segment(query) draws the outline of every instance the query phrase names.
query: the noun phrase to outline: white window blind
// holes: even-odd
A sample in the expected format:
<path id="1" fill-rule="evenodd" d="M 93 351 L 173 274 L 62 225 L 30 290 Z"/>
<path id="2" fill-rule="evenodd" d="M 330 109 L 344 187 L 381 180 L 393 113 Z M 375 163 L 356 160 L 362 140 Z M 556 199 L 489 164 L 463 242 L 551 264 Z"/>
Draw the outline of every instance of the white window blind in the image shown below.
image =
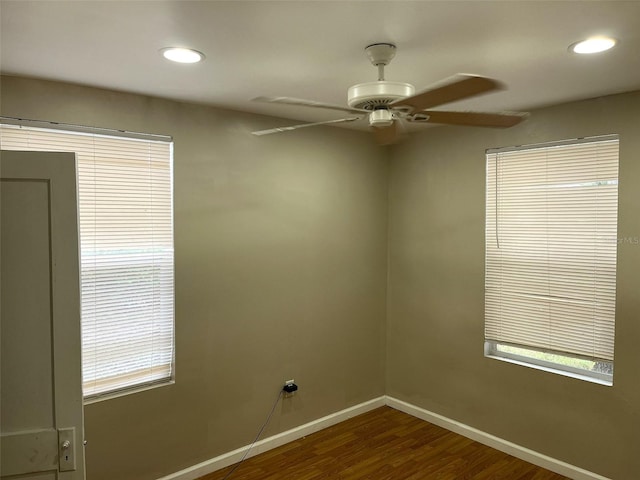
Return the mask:
<path id="1" fill-rule="evenodd" d="M 174 302 L 172 192 L 172 142 L 166 137 L 161 140 L 136 138 L 4 124 L 0 128 L 0 147 L 9 150 L 69 151 L 77 153 L 79 218 L 81 255 L 82 343 L 83 387 L 85 398 L 173 378 Z"/>
<path id="2" fill-rule="evenodd" d="M 529 148 L 488 152 L 487 157 L 485 315 L 485 341 L 522 347 L 613 363 L 616 281 L 618 171 L 618 136 L 608 136 Z"/>

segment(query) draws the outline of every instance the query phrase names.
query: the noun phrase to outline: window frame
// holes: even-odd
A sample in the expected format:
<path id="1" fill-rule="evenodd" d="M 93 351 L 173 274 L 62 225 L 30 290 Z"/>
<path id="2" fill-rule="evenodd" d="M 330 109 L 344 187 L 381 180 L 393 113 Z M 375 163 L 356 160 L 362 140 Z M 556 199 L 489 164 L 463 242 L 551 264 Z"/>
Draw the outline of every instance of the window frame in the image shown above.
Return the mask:
<path id="1" fill-rule="evenodd" d="M 525 348 L 520 345 L 512 345 L 504 342 L 500 342 L 489 340 L 485 340 L 484 345 L 484 353 L 485 357 L 499 360 L 506 362 L 549 372 L 608 386 L 613 386 L 613 374 L 609 374 L 595 371 L 591 371 L 567 365 L 562 365 L 558 363 L 520 354 L 500 351 L 500 346 L 513 346 L 517 348 L 545 354 L 547 353 L 563 357 L 568 360 L 578 359 L 591 360 L 583 357 L 564 354 L 558 352 L 528 347 Z M 610 362 L 611 368 L 613 368 L 613 362 Z"/>
<path id="2" fill-rule="evenodd" d="M 77 135 L 76 139 L 82 136 L 87 137 L 107 137 L 112 138 L 114 142 L 131 140 L 132 141 L 141 141 L 150 142 L 149 147 L 151 150 L 153 144 L 167 144 L 160 149 L 167 152 L 165 157 L 159 157 L 169 162 L 163 168 L 168 169 L 168 177 L 164 176 L 162 182 L 169 187 L 168 195 L 165 193 L 163 198 L 167 198 L 169 203 L 168 212 L 169 217 L 164 217 L 170 226 L 170 247 L 163 246 L 161 242 L 157 248 L 161 251 L 159 254 L 166 257 L 167 253 L 165 250 L 169 248 L 170 263 L 166 263 L 163 271 L 167 272 L 167 267 L 169 268 L 170 276 L 170 281 L 168 289 L 170 293 L 170 311 L 166 311 L 166 307 L 160 307 L 163 311 L 164 318 L 167 319 L 167 315 L 171 320 L 171 328 L 170 337 L 164 336 L 164 338 L 170 338 L 170 359 L 163 354 L 164 359 L 161 364 L 151 362 L 142 371 L 149 370 L 150 374 L 147 378 L 141 379 L 137 383 L 112 387 L 108 390 L 100 391 L 88 394 L 83 390 L 83 397 L 85 405 L 103 400 L 122 396 L 143 391 L 161 386 L 175 384 L 175 265 L 174 211 L 173 152 L 173 141 L 172 137 L 164 135 L 159 135 L 84 126 L 36 120 L 29 120 L 18 118 L 0 116 L 0 125 L 4 127 L 23 128 L 27 131 L 49 131 L 53 133 L 75 135 Z M 81 274 L 81 285 L 83 285 L 83 273 L 88 269 L 95 275 L 100 268 L 107 269 L 127 269 L 128 263 L 121 264 L 110 262 L 112 263 L 91 264 L 91 267 L 82 264 L 82 258 L 85 256 L 82 251 L 85 248 L 80 241 L 80 250 L 78 253 L 80 258 Z M 152 288 L 154 292 L 157 288 L 157 282 L 160 281 L 166 290 L 167 286 L 166 280 L 162 281 L 166 277 L 166 272 L 162 278 L 150 280 L 151 286 L 147 283 L 141 284 L 141 288 L 145 289 Z M 124 259 L 136 253 L 128 250 L 141 250 L 141 246 L 133 244 L 125 244 Z M 158 368 L 169 370 L 169 374 L 158 378 L 150 378 Z M 78 188 L 78 202 L 79 214 L 78 219 L 79 227 L 81 222 L 80 209 L 81 204 L 80 195 L 81 188 Z M 55 146 L 60 147 L 58 151 L 69 151 L 69 149 L 65 149 L 63 140 L 51 142 L 60 144 Z M 4 141 L 2 147 L 13 150 L 20 149 L 24 150 L 23 145 L 7 147 Z M 148 252 L 140 257 L 140 261 L 150 258 L 154 258 L 155 254 L 152 251 L 150 257 Z M 120 374 L 120 378 L 125 378 L 136 373 L 133 371 Z M 139 255 L 145 250 L 152 248 L 154 252 L 157 249 L 150 244 L 137 253 Z M 100 382 L 111 383 L 105 380 L 112 377 L 104 377 L 94 380 L 99 384 Z M 41 148 L 35 148 L 37 150 L 43 150 L 52 151 L 52 147 L 48 145 Z M 84 372 L 85 368 L 84 355 L 82 360 L 83 378 L 82 383 L 85 384 Z M 89 250 L 94 249 L 96 254 L 100 252 L 100 247 L 96 249 L 96 245 L 90 245 Z M 26 133 L 24 141 L 21 138 L 18 143 L 29 143 Z M 150 191 L 155 191 L 157 184 L 150 180 L 152 186 Z M 151 271 L 155 268 L 152 263 L 145 268 Z M 130 322 L 126 324 L 135 330 L 134 322 Z M 116 254 L 115 259 L 122 259 L 122 254 Z M 73 137 L 69 137 L 69 145 L 73 144 Z M 81 322 L 81 328 L 85 328 L 84 319 Z M 144 269 L 144 264 L 139 262 L 139 266 Z M 157 298 L 167 298 L 160 294 Z M 88 155 L 84 162 L 90 161 Z M 97 154 L 91 159 L 95 161 Z M 80 185 L 80 178 L 78 177 L 78 185 Z M 135 295 L 135 289 L 131 291 Z M 120 157 L 114 156 L 115 160 Z M 149 162 L 153 158 L 157 157 L 150 157 Z M 153 238 L 158 238 L 153 234 Z M 125 279 L 130 277 L 120 277 Z M 31 146 L 32 151 L 35 147 Z M 155 212 L 151 218 L 154 218 Z M 150 318 L 156 318 L 155 315 Z M 165 323 L 164 329 L 168 323 Z M 83 341 L 83 350 L 85 345 Z M 122 246 L 114 248 L 122 248 Z M 103 259 L 106 257 L 101 255 Z M 132 280 L 124 280 L 130 282 Z M 168 341 L 165 345 L 169 345 Z M 151 168 L 152 164 L 148 167 Z"/>
<path id="3" fill-rule="evenodd" d="M 486 166 L 485 237 L 485 271 L 484 350 L 484 356 L 490 358 L 541 370 L 608 386 L 613 386 L 613 359 L 607 360 L 537 347 L 488 338 L 487 331 L 488 319 L 487 315 L 489 266 L 489 234 L 495 234 L 498 242 L 499 216 L 498 206 L 499 196 L 496 190 L 491 197 L 490 186 L 490 163 L 493 154 L 498 158 L 499 153 L 568 146 L 607 141 L 615 141 L 617 149 L 616 164 L 619 169 L 619 136 L 615 134 L 607 135 L 512 147 L 489 149 L 485 152 Z M 570 363 L 576 361 L 592 361 L 594 365 L 603 364 L 611 373 L 584 369 L 561 362 Z M 490 214 L 491 204 L 494 200 L 493 223 L 494 230 L 490 230 Z M 615 179 L 616 191 L 616 206 L 618 196 L 619 170 L 617 170 Z M 495 189 L 499 186 L 497 166 L 492 171 L 496 175 L 495 182 Z M 614 264 L 615 273 L 614 282 L 617 275 L 617 242 Z M 616 233 L 619 223 L 619 215 L 616 207 L 615 223 Z M 544 355 L 558 357 L 559 362 L 544 359 Z M 612 327 L 615 332 L 615 294 Z M 545 183 L 546 189 L 553 183 Z M 517 351 L 504 351 L 509 349 Z"/>

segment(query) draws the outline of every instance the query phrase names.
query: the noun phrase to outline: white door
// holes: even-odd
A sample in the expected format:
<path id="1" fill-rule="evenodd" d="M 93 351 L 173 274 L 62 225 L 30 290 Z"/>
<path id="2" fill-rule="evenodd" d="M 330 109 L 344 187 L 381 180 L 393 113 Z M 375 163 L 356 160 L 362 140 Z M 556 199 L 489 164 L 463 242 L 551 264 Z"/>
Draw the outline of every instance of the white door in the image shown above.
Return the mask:
<path id="1" fill-rule="evenodd" d="M 2 479 L 55 480 L 84 480 L 83 415 L 81 375 L 80 298 L 75 154 L 71 153 L 13 152 L 1 151 L 0 156 L 0 322 L 1 326 L 0 427 L 0 475 Z"/>

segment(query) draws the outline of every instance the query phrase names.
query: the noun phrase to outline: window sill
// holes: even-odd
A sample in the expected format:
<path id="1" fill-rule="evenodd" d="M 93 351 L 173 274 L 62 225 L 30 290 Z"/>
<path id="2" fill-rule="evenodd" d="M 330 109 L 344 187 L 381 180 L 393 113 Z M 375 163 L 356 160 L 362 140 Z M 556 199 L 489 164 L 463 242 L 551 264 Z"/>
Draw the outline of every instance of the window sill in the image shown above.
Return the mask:
<path id="1" fill-rule="evenodd" d="M 557 374 L 576 379 L 582 380 L 606 386 L 613 386 L 613 381 L 597 378 L 587 375 L 563 370 L 546 365 L 539 364 L 528 361 L 491 354 L 485 354 L 485 357 L 509 363 Z"/>
<path id="2" fill-rule="evenodd" d="M 129 395 L 143 392 L 162 387 L 170 386 L 175 384 L 175 379 L 165 380 L 132 387 L 116 391 L 84 397 L 83 405 L 88 405 Z"/>

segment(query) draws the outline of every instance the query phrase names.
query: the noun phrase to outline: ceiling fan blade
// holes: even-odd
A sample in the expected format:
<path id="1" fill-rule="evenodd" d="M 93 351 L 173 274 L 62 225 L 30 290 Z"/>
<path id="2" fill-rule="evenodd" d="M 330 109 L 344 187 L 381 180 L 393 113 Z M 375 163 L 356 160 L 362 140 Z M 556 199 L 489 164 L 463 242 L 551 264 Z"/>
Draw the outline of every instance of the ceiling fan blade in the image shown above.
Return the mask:
<path id="1" fill-rule="evenodd" d="M 346 118 L 326 121 L 320 122 L 301 124 L 297 125 L 289 126 L 251 132 L 254 135 L 260 136 L 269 134 L 278 133 L 309 127 L 331 124 L 350 122 L 352 122 L 360 119 L 362 117 L 350 117 Z"/>
<path id="2" fill-rule="evenodd" d="M 396 107 L 407 107 L 414 111 L 418 111 L 485 93 L 504 88 L 500 82 L 486 77 L 460 74 L 444 81 L 444 84 L 439 84 L 422 92 L 409 97 L 392 102 L 389 106 Z"/>
<path id="3" fill-rule="evenodd" d="M 386 127 L 371 127 L 371 129 L 374 134 L 376 141 L 379 145 L 388 145 L 396 143 L 400 137 L 397 124 L 399 122 L 395 121 L 392 124 Z"/>
<path id="4" fill-rule="evenodd" d="M 530 114 L 519 112 L 489 113 L 475 112 L 436 111 L 422 111 L 408 118 L 409 121 L 416 122 L 422 122 L 472 126 L 491 127 L 505 128 L 513 126 L 524 120 Z"/>
<path id="5" fill-rule="evenodd" d="M 320 102 L 289 97 L 269 97 L 261 96 L 251 99 L 254 101 L 268 103 L 276 103 L 290 105 L 327 109 L 359 114 L 364 113 L 370 113 L 366 110 L 362 109 L 357 109 L 336 105 L 328 104 Z"/>

